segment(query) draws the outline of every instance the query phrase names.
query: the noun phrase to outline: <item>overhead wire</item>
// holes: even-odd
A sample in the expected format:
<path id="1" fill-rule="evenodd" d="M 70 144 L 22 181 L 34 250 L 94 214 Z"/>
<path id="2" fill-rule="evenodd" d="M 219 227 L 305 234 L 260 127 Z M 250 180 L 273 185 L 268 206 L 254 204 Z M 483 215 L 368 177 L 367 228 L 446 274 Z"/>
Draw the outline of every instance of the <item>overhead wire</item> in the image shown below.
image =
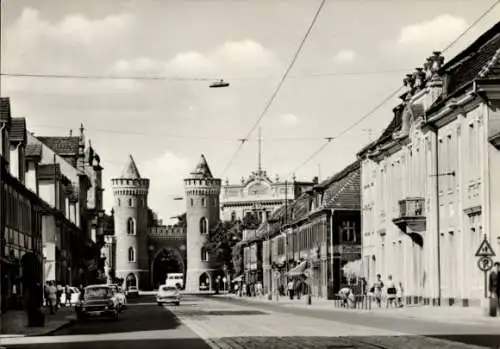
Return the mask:
<path id="1" fill-rule="evenodd" d="M 244 139 L 248 139 L 255 129 L 259 124 L 266 114 L 269 109 L 276 98 L 288 75 L 295 63 L 316 22 L 327 0 L 321 0 L 321 1 L 309 26 L 307 30 L 289 64 L 278 84 L 270 98 L 259 116 L 252 126 L 250 130 L 240 143 L 236 151 L 231 158 L 229 162 L 221 174 L 222 177 L 232 164 L 243 147 L 245 143 Z"/>
<path id="2" fill-rule="evenodd" d="M 102 80 L 126 80 L 149 81 L 199 81 L 212 81 L 219 80 L 221 77 L 186 77 L 178 76 L 156 75 L 113 75 L 73 74 L 67 73 L 63 74 L 49 73 L 6 73 L 0 73 L 0 76 L 11 78 L 34 78 L 57 79 Z M 310 73 L 298 75 L 289 75 L 287 79 L 300 79 L 317 78 L 333 76 L 337 77 L 342 76 L 352 76 L 375 75 L 389 74 L 407 71 L 408 69 L 398 68 L 400 69 L 392 69 L 372 71 L 331 72 L 326 72 Z M 233 80 L 239 81 L 265 80 L 274 79 L 278 76 L 247 77 L 229 76 L 223 76 L 227 80 Z"/>
<path id="3" fill-rule="evenodd" d="M 400 86 L 393 92 L 375 107 L 359 119 L 337 135 L 336 134 L 335 139 L 340 138 L 358 125 L 365 120 L 370 116 L 377 111 L 386 103 L 394 97 L 404 86 Z M 441 53 L 445 52 L 450 48 L 456 43 L 478 23 L 499 4 L 500 4 L 500 0 L 497 0 L 462 32 L 460 35 L 444 48 Z M 298 166 L 290 173 L 294 175 L 296 171 L 304 166 L 315 157 L 325 149 L 332 141 L 327 141 L 329 142 L 323 144 L 317 149 L 304 161 Z"/>

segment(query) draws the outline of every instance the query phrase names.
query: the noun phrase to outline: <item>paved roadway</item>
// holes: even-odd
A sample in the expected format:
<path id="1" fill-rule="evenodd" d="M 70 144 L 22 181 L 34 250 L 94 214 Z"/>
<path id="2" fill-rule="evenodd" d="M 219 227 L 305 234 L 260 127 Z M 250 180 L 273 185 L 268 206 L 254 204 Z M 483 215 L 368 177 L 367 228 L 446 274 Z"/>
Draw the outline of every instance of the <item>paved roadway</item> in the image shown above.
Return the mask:
<path id="1" fill-rule="evenodd" d="M 480 331 L 476 328 L 454 325 L 428 323 L 420 321 L 360 316 L 356 314 L 327 311 L 285 308 L 271 304 L 258 304 L 237 300 L 223 300 L 206 297 L 185 296 L 180 306 L 157 307 L 153 296 L 142 296 L 134 301 L 130 301 L 129 306 L 118 321 L 97 319 L 75 324 L 60 330 L 50 336 L 18 338 L 2 344 L 8 348 L 27 349 L 104 348 L 108 349 L 115 348 L 125 349 L 132 348 L 233 348 L 237 349 L 262 348 L 312 348 L 316 349 L 353 348 L 367 349 L 380 348 L 399 348 L 403 349 L 422 348 L 438 349 L 458 348 L 481 348 L 476 346 L 463 344 L 458 341 L 473 342 L 495 348 L 500 348 L 500 335 L 487 337 L 486 331 L 475 340 L 464 340 L 464 337 L 449 337 L 456 333 L 465 334 Z M 444 333 L 447 339 L 451 338 L 455 341 L 430 338 Z M 429 337 L 417 336 L 421 333 L 428 334 Z"/>

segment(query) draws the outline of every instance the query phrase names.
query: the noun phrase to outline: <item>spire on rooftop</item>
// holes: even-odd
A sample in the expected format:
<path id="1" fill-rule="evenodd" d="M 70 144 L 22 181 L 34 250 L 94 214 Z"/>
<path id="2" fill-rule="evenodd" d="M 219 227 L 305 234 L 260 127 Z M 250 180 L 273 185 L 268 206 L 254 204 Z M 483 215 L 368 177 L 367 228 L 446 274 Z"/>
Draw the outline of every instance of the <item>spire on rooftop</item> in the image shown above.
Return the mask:
<path id="1" fill-rule="evenodd" d="M 192 177 L 195 178 L 213 178 L 213 177 L 207 162 L 205 156 L 202 154 L 199 162 L 195 169 L 191 172 Z"/>
<path id="2" fill-rule="evenodd" d="M 130 153 L 128 161 L 122 172 L 121 177 L 121 178 L 128 179 L 140 179 L 141 177 L 136 164 L 131 154 Z"/>

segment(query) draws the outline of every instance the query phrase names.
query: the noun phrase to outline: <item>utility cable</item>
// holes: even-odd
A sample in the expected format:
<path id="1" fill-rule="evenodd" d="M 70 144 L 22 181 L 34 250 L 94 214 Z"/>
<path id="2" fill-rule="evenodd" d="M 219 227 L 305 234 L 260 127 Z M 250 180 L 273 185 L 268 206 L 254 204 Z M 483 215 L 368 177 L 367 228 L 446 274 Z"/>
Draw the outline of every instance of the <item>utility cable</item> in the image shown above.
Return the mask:
<path id="1" fill-rule="evenodd" d="M 264 108 L 260 115 L 254 123 L 250 130 L 247 134 L 243 139 L 248 139 L 255 129 L 259 124 L 264 117 L 274 101 L 275 100 L 289 73 L 293 67 L 302 49 L 314 26 L 326 2 L 326 0 L 322 0 L 311 22 L 292 59 L 290 63 L 284 73 L 277 86 Z M 224 171 L 222 172 L 221 177 L 223 176 L 227 170 L 232 164 L 241 150 L 245 142 L 241 142 L 236 151 L 230 160 Z"/>

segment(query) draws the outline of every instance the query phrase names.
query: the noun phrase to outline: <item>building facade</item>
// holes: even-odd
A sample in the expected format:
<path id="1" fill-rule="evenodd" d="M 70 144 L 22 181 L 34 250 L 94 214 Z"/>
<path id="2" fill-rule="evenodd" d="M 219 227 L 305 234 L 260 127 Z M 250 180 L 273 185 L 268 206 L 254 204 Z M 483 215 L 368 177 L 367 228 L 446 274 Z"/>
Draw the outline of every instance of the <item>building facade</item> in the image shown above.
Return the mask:
<path id="1" fill-rule="evenodd" d="M 340 172 L 301 194 L 297 199 L 278 208 L 265 220 L 254 233 L 247 234 L 241 243 L 243 258 L 245 281 L 251 283 L 262 282 L 265 294 L 280 289 L 285 289 L 289 273 L 305 276 L 307 270 L 312 275 L 311 292 L 314 297 L 329 298 L 347 283 L 352 287 L 360 280 L 349 280 L 344 273 L 344 265 L 361 259 L 360 188 L 360 163 L 355 162 Z"/>
<path id="2" fill-rule="evenodd" d="M 391 274 L 395 282 L 402 282 L 408 303 L 475 305 L 485 296 L 484 274 L 477 266 L 478 259 L 475 254 L 484 238 L 490 242 L 497 257 L 500 252 L 499 210 L 500 206 L 500 187 L 497 173 L 500 166 L 500 115 L 499 111 L 500 93 L 500 22 L 446 64 L 440 53 L 436 51 L 419 70 L 405 77 L 405 91 L 401 96 L 402 102 L 394 110 L 394 117 L 379 139 L 358 153 L 362 163 L 363 241 L 364 272 L 371 283 L 379 273 L 384 280 Z"/>
<path id="3" fill-rule="evenodd" d="M 214 286 L 214 270 L 211 258 L 205 246 L 210 231 L 219 224 L 220 216 L 219 198 L 221 187 L 221 180 L 213 177 L 204 155 L 202 155 L 200 161 L 196 167 L 184 181 L 186 196 L 186 220 L 187 226 L 186 237 L 187 259 L 186 284 L 186 291 L 190 292 L 211 291 Z"/>
<path id="4" fill-rule="evenodd" d="M 131 155 L 120 177 L 112 179 L 112 183 L 114 198 L 114 218 L 115 240 L 116 245 L 115 250 L 115 267 L 116 277 L 120 278 L 124 280 L 124 286 L 128 288 L 134 286 L 140 289 L 149 288 L 149 276 L 148 253 L 147 237 L 148 231 L 148 203 L 149 179 L 141 177 L 134 160 Z"/>

